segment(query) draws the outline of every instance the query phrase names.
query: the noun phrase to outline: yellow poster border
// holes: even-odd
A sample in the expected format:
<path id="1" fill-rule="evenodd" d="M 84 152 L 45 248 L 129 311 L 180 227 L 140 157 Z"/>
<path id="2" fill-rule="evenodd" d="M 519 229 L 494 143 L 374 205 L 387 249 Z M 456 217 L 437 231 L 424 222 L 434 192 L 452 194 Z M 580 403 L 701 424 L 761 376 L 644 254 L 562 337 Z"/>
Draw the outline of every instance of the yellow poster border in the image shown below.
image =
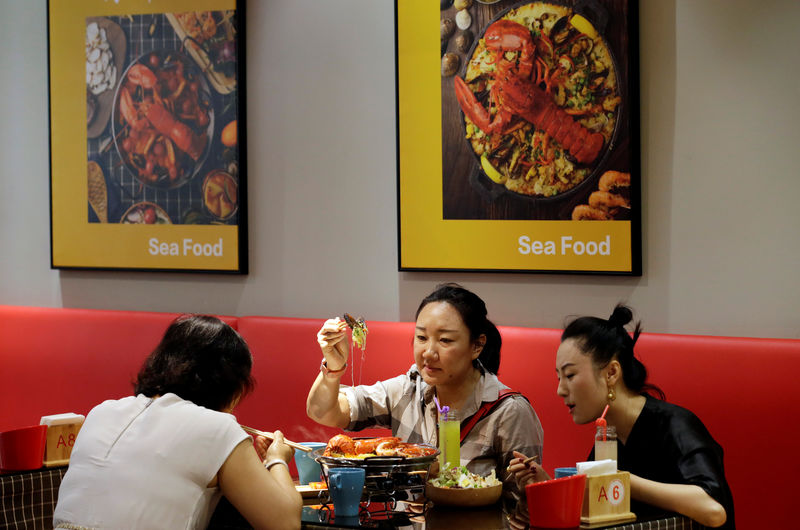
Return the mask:
<path id="1" fill-rule="evenodd" d="M 248 273 L 246 167 L 244 96 L 244 0 L 47 0 L 50 138 L 51 269 L 83 269 L 205 272 L 243 274 Z M 90 223 L 88 218 L 87 139 L 85 82 L 86 62 L 85 47 L 86 21 L 87 17 L 126 16 L 203 10 L 237 10 L 237 90 L 238 208 L 238 224 L 185 224 L 145 225 L 123 224 L 110 219 L 105 223 Z M 222 124 L 215 124 L 214 135 L 219 135 Z M 110 137 L 110 123 L 102 134 Z M 203 175 L 197 174 L 192 179 L 202 179 Z M 117 71 L 117 83 L 122 73 Z"/>
<path id="2" fill-rule="evenodd" d="M 637 186 L 631 196 L 635 211 L 629 220 L 600 221 L 542 220 L 452 220 L 442 218 L 442 132 L 441 73 L 440 10 L 431 0 L 395 0 L 396 38 L 398 186 L 398 269 L 402 271 L 434 271 L 438 270 L 504 272 L 587 273 L 641 275 L 640 207 Z M 631 165 L 638 169 L 638 109 L 633 109 L 632 120 Z M 630 0 L 629 19 L 638 20 L 636 0 Z M 633 70 L 638 59 L 631 49 Z M 638 92 L 629 95 L 638 106 Z"/>

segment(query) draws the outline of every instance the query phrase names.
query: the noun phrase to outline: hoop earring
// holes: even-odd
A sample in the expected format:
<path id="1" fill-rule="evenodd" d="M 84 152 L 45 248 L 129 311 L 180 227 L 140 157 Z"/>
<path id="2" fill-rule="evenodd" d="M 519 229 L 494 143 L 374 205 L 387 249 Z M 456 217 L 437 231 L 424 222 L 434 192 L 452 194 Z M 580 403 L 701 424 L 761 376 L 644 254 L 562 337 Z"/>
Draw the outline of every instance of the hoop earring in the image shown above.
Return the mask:
<path id="1" fill-rule="evenodd" d="M 608 388 L 608 392 L 607 396 L 609 401 L 612 402 L 616 399 L 616 394 L 615 389 L 613 385 L 612 385 Z"/>

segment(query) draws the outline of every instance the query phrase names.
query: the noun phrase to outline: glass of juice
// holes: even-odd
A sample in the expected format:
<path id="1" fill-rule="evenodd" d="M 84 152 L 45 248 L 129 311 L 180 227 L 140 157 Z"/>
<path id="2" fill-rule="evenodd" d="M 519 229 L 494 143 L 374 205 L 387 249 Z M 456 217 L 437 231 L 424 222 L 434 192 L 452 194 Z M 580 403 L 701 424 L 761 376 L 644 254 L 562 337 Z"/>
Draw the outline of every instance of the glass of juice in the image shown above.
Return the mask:
<path id="1" fill-rule="evenodd" d="M 595 437 L 595 459 L 596 461 L 608 459 L 617 460 L 617 436 L 615 426 L 602 426 L 598 425 Z"/>
<path id="2" fill-rule="evenodd" d="M 439 458 L 441 467 L 444 468 L 446 462 L 450 464 L 450 468 L 460 466 L 460 422 L 457 415 L 450 411 L 445 417 L 440 417 L 438 425 L 439 448 L 440 452 Z"/>

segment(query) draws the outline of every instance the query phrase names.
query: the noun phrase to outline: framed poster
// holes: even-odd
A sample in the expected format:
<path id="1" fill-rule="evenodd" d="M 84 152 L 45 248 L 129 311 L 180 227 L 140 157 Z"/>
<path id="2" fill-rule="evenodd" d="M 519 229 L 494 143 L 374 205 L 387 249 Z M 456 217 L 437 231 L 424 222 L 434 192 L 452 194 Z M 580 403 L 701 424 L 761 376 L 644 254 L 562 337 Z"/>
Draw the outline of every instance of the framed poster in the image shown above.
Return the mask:
<path id="1" fill-rule="evenodd" d="M 641 229 L 638 70 L 638 6 L 635 0 L 551 0 L 547 1 L 491 0 L 442 0 L 438 6 L 429 0 L 395 1 L 397 62 L 399 270 L 454 270 L 588 273 L 641 275 Z"/>
<path id="2" fill-rule="evenodd" d="M 111 269 L 247 273 L 245 112 L 244 97 L 244 3 L 233 0 L 48 0 L 50 139 L 51 268 L 65 269 Z"/>

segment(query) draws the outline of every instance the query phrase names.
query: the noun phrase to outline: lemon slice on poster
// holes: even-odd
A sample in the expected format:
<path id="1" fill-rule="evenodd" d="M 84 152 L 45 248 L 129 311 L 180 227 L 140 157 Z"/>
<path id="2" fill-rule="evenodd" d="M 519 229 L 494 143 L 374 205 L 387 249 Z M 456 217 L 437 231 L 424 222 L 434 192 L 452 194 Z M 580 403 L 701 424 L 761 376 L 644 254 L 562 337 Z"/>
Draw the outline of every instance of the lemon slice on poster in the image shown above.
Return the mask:
<path id="1" fill-rule="evenodd" d="M 599 35 L 593 26 L 587 19 L 580 15 L 576 14 L 570 19 L 570 24 L 574 27 L 579 31 L 595 40 Z"/>
<path id="2" fill-rule="evenodd" d="M 491 163 L 486 155 L 481 155 L 481 164 L 482 168 L 488 177 L 493 181 L 499 184 L 503 184 L 506 180 L 506 176 L 498 171 Z"/>

